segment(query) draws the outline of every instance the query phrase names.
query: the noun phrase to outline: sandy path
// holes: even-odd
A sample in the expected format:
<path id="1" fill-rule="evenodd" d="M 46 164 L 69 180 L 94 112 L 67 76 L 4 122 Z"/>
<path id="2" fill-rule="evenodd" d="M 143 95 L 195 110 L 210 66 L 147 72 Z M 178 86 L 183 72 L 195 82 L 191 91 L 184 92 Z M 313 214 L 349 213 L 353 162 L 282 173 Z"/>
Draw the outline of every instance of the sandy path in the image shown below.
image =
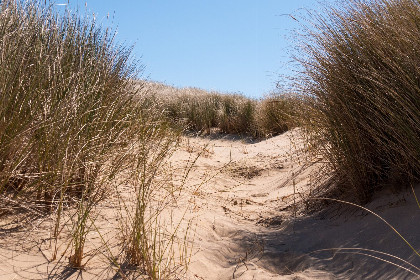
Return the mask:
<path id="1" fill-rule="evenodd" d="M 331 207 L 323 212 L 311 215 L 302 213 L 299 207 L 295 208 L 293 193 L 300 193 L 305 196 L 311 192 L 312 174 L 318 167 L 302 151 L 303 145 L 297 129 L 276 137 L 255 143 L 229 138 L 184 138 L 180 148 L 169 160 L 179 178 L 185 173 L 185 166 L 189 166 L 200 155 L 191 168 L 185 188 L 174 204 L 172 209 L 179 219 L 186 211 L 185 220 L 192 222 L 189 235 L 194 241 L 188 273 L 182 279 L 374 279 L 417 279 L 413 273 L 388 263 L 392 261 L 420 275 L 420 270 L 384 253 L 390 254 L 408 261 L 413 265 L 420 266 L 420 258 L 382 221 L 373 215 L 355 207 Z M 64 258 L 61 262 L 49 262 L 49 244 L 50 226 L 46 220 L 32 220 L 31 233 L 24 229 L 14 229 L 13 225 L 20 222 L 8 223 L 4 221 L 0 228 L 0 279 L 111 279 L 115 273 L 109 267 L 109 262 L 101 251 L 99 236 L 94 231 L 88 235 L 89 244 L 98 244 L 97 248 L 91 245 L 89 250 L 96 256 L 82 272 L 67 268 L 68 260 Z M 383 193 L 367 206 L 391 223 L 416 249 L 420 250 L 420 211 L 411 192 L 399 194 Z M 105 214 L 97 218 L 97 224 L 111 247 L 119 243 L 112 203 L 105 202 L 98 208 Z M 326 250 L 332 248 L 342 248 L 342 250 Z M 420 185 L 415 190 L 420 194 Z M 300 194 L 295 198 L 300 201 Z"/>
<path id="2" fill-rule="evenodd" d="M 186 160 L 206 147 L 189 178 L 196 182 L 190 188 L 196 216 L 195 241 L 196 250 L 190 265 L 188 279 L 413 279 L 415 275 L 395 266 L 366 255 L 372 255 L 401 264 L 401 261 L 383 254 L 360 250 L 329 250 L 316 252 L 314 251 L 333 248 L 361 248 L 380 251 L 398 256 L 419 266 L 420 260 L 404 242 L 378 218 L 356 207 L 333 207 L 327 211 L 310 216 L 297 213 L 295 218 L 293 198 L 294 191 L 307 194 L 311 191 L 311 174 L 317 167 L 301 151 L 303 141 L 299 137 L 299 131 L 295 130 L 259 143 L 245 143 L 244 141 L 228 139 L 189 139 L 184 142 L 183 148 L 174 158 L 178 163 Z M 416 249 L 420 249 L 420 212 L 411 193 L 398 194 L 383 194 L 367 207 L 381 215 L 397 228 Z M 404 266 L 416 273 L 420 272 L 404 263 Z"/>

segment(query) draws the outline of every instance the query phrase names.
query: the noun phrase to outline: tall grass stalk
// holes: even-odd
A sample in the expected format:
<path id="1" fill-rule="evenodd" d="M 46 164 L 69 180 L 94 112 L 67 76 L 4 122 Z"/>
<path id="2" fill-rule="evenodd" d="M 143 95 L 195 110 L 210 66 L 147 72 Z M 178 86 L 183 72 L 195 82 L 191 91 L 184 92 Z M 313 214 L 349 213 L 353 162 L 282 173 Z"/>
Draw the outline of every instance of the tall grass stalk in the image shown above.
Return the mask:
<path id="1" fill-rule="evenodd" d="M 176 271 L 179 265 L 185 268 L 187 260 L 185 253 L 188 244 L 181 244 L 178 235 L 180 224 L 184 222 L 184 215 L 177 221 L 173 220 L 172 215 L 163 217 L 161 213 L 166 212 L 169 205 L 175 201 L 175 192 L 179 187 L 175 188 L 172 181 L 172 172 L 167 160 L 177 148 L 180 134 L 169 127 L 165 122 L 159 121 L 150 122 L 137 131 L 137 139 L 125 153 L 128 175 L 127 183 L 133 188 L 128 195 L 118 190 L 120 207 L 120 225 L 122 240 L 122 250 L 123 254 L 122 267 L 134 267 L 136 271 L 153 279 L 169 279 L 176 276 Z M 173 227 L 172 231 L 168 230 L 165 221 L 170 218 Z M 180 256 L 175 256 L 177 246 L 182 251 Z M 177 257 L 181 258 L 176 261 Z"/>

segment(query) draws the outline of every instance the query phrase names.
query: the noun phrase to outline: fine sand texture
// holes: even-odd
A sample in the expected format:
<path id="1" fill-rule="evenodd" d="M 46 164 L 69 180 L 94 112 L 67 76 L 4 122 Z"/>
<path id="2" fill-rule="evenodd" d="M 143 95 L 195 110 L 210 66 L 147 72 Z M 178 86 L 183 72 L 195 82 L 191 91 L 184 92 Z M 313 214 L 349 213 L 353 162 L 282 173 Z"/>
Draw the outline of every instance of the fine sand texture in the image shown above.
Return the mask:
<path id="1" fill-rule="evenodd" d="M 281 135 L 258 142 L 232 136 L 211 135 L 207 137 L 183 137 L 180 147 L 170 159 L 167 168 L 172 168 L 174 185 L 184 186 L 161 215 L 171 228 L 182 218 L 178 232 L 180 239 L 188 231 L 188 271 L 179 270 L 179 279 L 402 279 L 418 279 L 420 259 L 403 239 L 380 218 L 358 207 L 341 203 L 316 203 L 308 198 L 313 196 L 323 165 L 322 160 L 310 157 L 305 151 L 304 142 L 298 128 Z M 90 260 L 82 270 L 68 268 L 68 257 L 60 256 L 66 248 L 59 248 L 57 260 L 51 261 L 52 246 L 50 238 L 51 224 L 48 217 L 20 220 L 18 216 L 3 222 L 0 228 L 0 279 L 122 279 L 110 265 L 107 250 L 114 247 L 120 240 L 116 232 L 118 216 L 115 212 L 114 198 L 110 197 L 98 206 L 95 225 L 101 234 L 94 230 L 88 236 L 86 254 Z M 389 190 L 379 194 L 365 207 L 379 215 L 397 230 L 416 250 L 420 250 L 420 210 L 411 190 L 397 194 Z M 323 210 L 313 211 L 316 206 L 322 205 Z M 413 188 L 420 195 L 420 186 Z M 23 222 L 27 225 L 23 227 L 15 226 Z"/>

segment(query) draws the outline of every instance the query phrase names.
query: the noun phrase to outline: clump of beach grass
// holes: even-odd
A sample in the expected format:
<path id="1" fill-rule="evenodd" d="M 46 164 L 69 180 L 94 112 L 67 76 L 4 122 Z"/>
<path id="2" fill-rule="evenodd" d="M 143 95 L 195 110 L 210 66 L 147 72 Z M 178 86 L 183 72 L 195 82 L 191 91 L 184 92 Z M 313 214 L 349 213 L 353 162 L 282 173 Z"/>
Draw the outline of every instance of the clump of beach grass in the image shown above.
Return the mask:
<path id="1" fill-rule="evenodd" d="M 255 119 L 256 101 L 245 97 L 241 95 L 237 94 L 229 94 L 231 95 L 226 95 L 221 99 L 220 110 L 220 114 L 218 126 L 222 132 L 232 134 L 241 134 L 253 136 L 256 136 Z"/>
<path id="2" fill-rule="evenodd" d="M 2 195 L 9 195 L 15 199 L 31 201 L 44 204 L 48 209 L 63 196 L 79 197 L 92 192 L 95 187 L 95 180 L 110 151 L 125 144 L 132 136 L 128 134 L 131 123 L 137 120 L 130 79 L 136 74 L 135 67 L 128 63 L 130 50 L 114 46 L 113 33 L 109 30 L 101 30 L 93 21 L 78 18 L 73 14 L 57 15 L 52 9 L 34 1 L 1 1 L 0 18 L 0 39 L 2 43 L 0 69 L 1 104 L 0 109 L 1 122 L 0 129 L 0 190 Z"/>
<path id="3" fill-rule="evenodd" d="M 140 67 L 130 57 L 131 48 L 117 45 L 114 32 L 109 29 L 103 29 L 89 16 L 82 17 L 69 11 L 60 14 L 42 1 L 21 1 L 8 0 L 0 2 L 0 135 L 0 193 L 2 205 L 2 214 L 12 214 L 16 211 L 36 209 L 29 213 L 50 214 L 55 217 L 51 235 L 56 243 L 50 261 L 57 259 L 59 236 L 70 228 L 70 240 L 65 250 L 71 267 L 84 268 L 84 249 L 89 231 L 97 230 L 93 214 L 98 203 L 107 197 L 117 177 L 123 175 L 137 178 L 139 202 L 151 198 L 146 195 L 151 186 L 149 181 L 160 168 L 159 162 L 177 138 L 174 133 L 165 129 L 166 123 L 152 104 L 153 100 L 144 96 L 143 84 L 135 83 Z M 160 152 L 157 158 L 142 149 L 146 144 Z M 145 238 L 159 238 L 161 234 L 147 235 L 143 230 L 140 242 L 148 242 Z M 136 218 L 134 228 L 142 230 L 144 220 Z M 128 158 L 126 152 L 132 150 L 133 144 L 140 148 Z M 140 203 L 135 216 L 142 217 L 144 209 Z M 72 214 L 66 219 L 64 213 L 71 210 Z M 129 254 L 132 259 L 140 259 L 137 255 Z M 130 163 L 136 163 L 135 169 Z"/>
<path id="4" fill-rule="evenodd" d="M 270 136 L 274 136 L 285 132 L 295 127 L 299 126 L 301 121 L 303 108 L 305 104 L 303 102 L 296 94 L 282 94 L 277 92 L 273 92 L 261 99 L 257 106 L 255 115 L 256 121 L 255 119 L 258 134 L 265 137 Z"/>
<path id="5" fill-rule="evenodd" d="M 303 67 L 303 75 L 298 81 L 298 86 L 311 105 L 308 111 L 307 126 L 310 138 L 320 152 L 329 162 L 334 171 L 339 183 L 335 185 L 341 192 L 362 202 L 366 202 L 374 191 L 389 184 L 399 188 L 419 179 L 420 171 L 420 97 L 420 73 L 419 69 L 420 29 L 420 5 L 418 1 L 406 0 L 383 0 L 361 1 L 353 0 L 346 2 L 342 2 L 340 6 L 327 8 L 323 14 L 311 14 L 312 26 L 308 28 L 303 43 L 302 53 L 298 59 Z"/>

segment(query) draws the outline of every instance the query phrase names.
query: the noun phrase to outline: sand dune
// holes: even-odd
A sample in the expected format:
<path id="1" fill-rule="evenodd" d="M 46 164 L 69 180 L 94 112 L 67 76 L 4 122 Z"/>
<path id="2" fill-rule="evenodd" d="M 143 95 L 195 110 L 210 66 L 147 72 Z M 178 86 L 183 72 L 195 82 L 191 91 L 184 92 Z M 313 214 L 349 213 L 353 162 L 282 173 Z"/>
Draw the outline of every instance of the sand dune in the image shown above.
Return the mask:
<path id="1" fill-rule="evenodd" d="M 205 156 L 199 157 L 193 178 L 204 178 L 203 174 L 216 174 L 209 182 L 199 188 L 195 197 L 198 208 L 195 245 L 198 249 L 192 258 L 189 274 L 190 279 L 413 279 L 415 275 L 370 255 L 400 264 L 416 273 L 418 270 L 394 258 L 368 250 L 375 250 L 394 255 L 419 266 L 420 260 L 398 235 L 379 219 L 363 210 L 353 206 L 336 205 L 315 214 L 310 215 L 305 212 L 300 197 L 307 197 L 313 187 L 310 183 L 312 173 L 316 172 L 320 165 L 313 162 L 302 152 L 303 142 L 299 135 L 299 130 L 295 130 L 259 143 L 245 143 L 239 140 L 213 139 L 189 139 L 189 147 L 202 147 L 207 144 Z M 416 249 L 420 249 L 419 226 L 420 211 L 411 192 L 401 194 L 383 193 L 367 206 L 391 223 Z M 296 196 L 297 209 L 294 208 L 293 191 L 303 194 Z M 184 151 L 184 156 L 178 155 L 178 159 L 187 157 Z M 350 248 L 339 251 L 337 248 Z"/>
<path id="2" fill-rule="evenodd" d="M 298 128 L 277 137 L 254 143 L 245 139 L 235 139 L 231 137 L 214 136 L 205 138 L 184 137 L 180 148 L 170 159 L 171 165 L 176 169 L 182 170 L 199 156 L 189 173 L 185 188 L 171 207 L 176 218 L 184 216 L 185 221 L 191 221 L 189 238 L 193 241 L 188 271 L 181 279 L 386 279 L 415 279 L 420 271 L 402 260 L 420 267 L 420 259 L 399 236 L 377 217 L 357 207 L 335 204 L 320 212 L 309 215 L 301 198 L 307 198 L 313 190 L 313 175 L 321 165 L 303 152 L 303 143 Z M 15 219 L 1 225 L 0 258 L 0 279 L 110 279 L 117 274 L 110 268 L 98 235 L 94 232 L 88 236 L 90 253 L 94 256 L 83 272 L 67 268 L 68 261 L 64 258 L 50 262 L 51 252 L 49 237 L 51 231 L 48 217 L 30 222 L 30 233 L 26 228 L 14 228 Z M 412 194 L 408 191 L 400 194 L 382 192 L 366 207 L 380 215 L 396 228 L 416 249 L 420 249 L 420 211 Z M 97 225 L 111 248 L 118 240 L 115 217 L 110 199 L 99 206 L 100 212 L 107 213 L 97 217 Z M 393 262 L 406 268 L 397 267 L 388 262 Z M 415 189 L 420 193 L 420 186 Z"/>

